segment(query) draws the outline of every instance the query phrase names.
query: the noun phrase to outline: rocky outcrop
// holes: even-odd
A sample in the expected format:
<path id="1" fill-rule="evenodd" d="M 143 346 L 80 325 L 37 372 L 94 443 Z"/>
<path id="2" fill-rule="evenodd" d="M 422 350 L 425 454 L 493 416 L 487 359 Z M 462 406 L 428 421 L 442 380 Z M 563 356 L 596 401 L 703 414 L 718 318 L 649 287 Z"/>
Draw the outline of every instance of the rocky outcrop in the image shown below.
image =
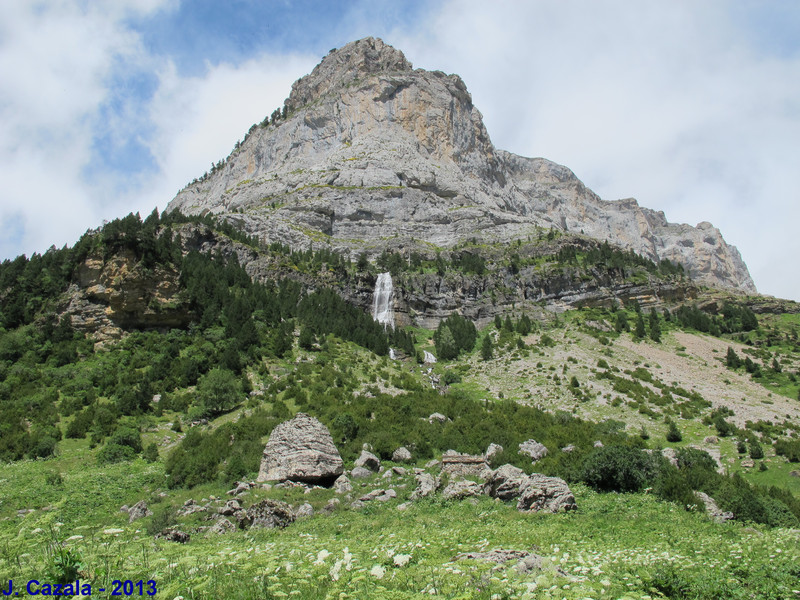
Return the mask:
<path id="1" fill-rule="evenodd" d="M 362 467 L 374 472 L 378 472 L 380 468 L 380 460 L 377 456 L 363 449 L 361 454 L 354 464 L 357 467 Z"/>
<path id="2" fill-rule="evenodd" d="M 99 253 L 91 254 L 75 269 L 73 282 L 68 289 L 63 314 L 70 315 L 74 329 L 94 335 L 95 339 L 101 342 L 120 338 L 124 331 L 132 329 L 156 329 L 185 328 L 195 317 L 180 297 L 179 273 L 168 264 L 160 264 L 146 270 L 132 252 L 124 250 L 106 259 Z"/>
<path id="3" fill-rule="evenodd" d="M 494 148 L 466 86 L 459 76 L 413 69 L 402 53 L 378 40 L 367 37 L 332 52 L 309 74 L 296 82 L 286 103 L 286 117 L 251 129 L 243 143 L 211 175 L 184 188 L 166 208 L 190 214 L 216 213 L 262 241 L 278 241 L 301 249 L 322 243 L 352 256 L 364 251 L 374 257 L 387 247 L 399 249 L 421 239 L 446 249 L 473 238 L 488 242 L 503 242 L 537 235 L 537 226 L 579 233 L 637 252 L 655 261 L 667 259 L 681 263 L 698 282 L 748 292 L 756 290 L 737 249 L 727 244 L 717 229 L 705 222 L 694 227 L 669 223 L 664 214 L 640 206 L 635 200 L 604 201 L 586 187 L 569 169 L 541 158 L 524 158 Z"/>
<path id="4" fill-rule="evenodd" d="M 475 477 L 483 477 L 490 470 L 485 458 L 483 455 L 476 455 L 462 454 L 452 450 L 449 450 L 443 454 L 441 463 L 442 467 L 442 472 L 447 474 L 452 478 Z"/>
<path id="5" fill-rule="evenodd" d="M 275 481 L 290 481 L 330 485 L 343 473 L 343 462 L 327 428 L 315 418 L 303 413 L 298 413 L 294 418 L 278 425 L 272 432 L 264 450 L 258 478 L 258 482 Z"/>

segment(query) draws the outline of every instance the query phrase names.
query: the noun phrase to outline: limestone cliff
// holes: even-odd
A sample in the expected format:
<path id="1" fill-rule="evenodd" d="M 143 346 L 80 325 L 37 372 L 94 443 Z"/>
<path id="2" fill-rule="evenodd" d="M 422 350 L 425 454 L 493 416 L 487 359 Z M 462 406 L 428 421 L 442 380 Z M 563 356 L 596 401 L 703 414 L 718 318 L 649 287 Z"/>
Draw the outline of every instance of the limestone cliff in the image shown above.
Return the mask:
<path id="1" fill-rule="evenodd" d="M 528 237 L 543 227 L 579 232 L 637 252 L 653 260 L 669 259 L 681 263 L 697 283 L 755 293 L 753 282 L 736 248 L 726 244 L 718 230 L 706 222 L 693 227 L 668 223 L 663 213 L 640 207 L 635 200 L 605 201 L 586 188 L 569 169 L 545 160 L 524 158 L 495 149 L 463 81 L 456 75 L 413 69 L 402 53 L 377 39 L 367 38 L 349 44 L 328 54 L 311 74 L 296 81 L 285 104 L 286 116 L 269 125 L 253 127 L 243 143 L 210 175 L 185 187 L 166 208 L 190 214 L 218 214 L 266 242 L 278 241 L 298 247 L 324 243 L 341 252 L 377 254 L 386 247 L 407 247 L 425 243 L 447 248 L 469 238 L 498 243 Z"/>

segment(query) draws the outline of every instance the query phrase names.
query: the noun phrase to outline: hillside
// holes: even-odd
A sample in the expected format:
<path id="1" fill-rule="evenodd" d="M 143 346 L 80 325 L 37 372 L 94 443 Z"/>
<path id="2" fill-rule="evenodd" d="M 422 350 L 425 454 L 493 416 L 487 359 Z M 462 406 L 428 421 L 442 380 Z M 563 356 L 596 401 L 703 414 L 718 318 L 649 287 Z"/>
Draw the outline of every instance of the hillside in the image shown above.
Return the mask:
<path id="1" fill-rule="evenodd" d="M 143 595 L 171 598 L 674 598 L 789 598 L 799 596 L 800 524 L 800 304 L 757 295 L 741 258 L 711 225 L 676 225 L 633 201 L 603 202 L 566 169 L 542 159 L 519 158 L 494 148 L 459 77 L 413 69 L 399 51 L 370 38 L 331 52 L 312 73 L 296 82 L 284 108 L 254 127 L 228 158 L 183 190 L 163 214 L 127 215 L 86 233 L 75 245 L 0 263 L 0 575 L 22 597 L 80 580 L 67 594 L 79 596 Z"/>

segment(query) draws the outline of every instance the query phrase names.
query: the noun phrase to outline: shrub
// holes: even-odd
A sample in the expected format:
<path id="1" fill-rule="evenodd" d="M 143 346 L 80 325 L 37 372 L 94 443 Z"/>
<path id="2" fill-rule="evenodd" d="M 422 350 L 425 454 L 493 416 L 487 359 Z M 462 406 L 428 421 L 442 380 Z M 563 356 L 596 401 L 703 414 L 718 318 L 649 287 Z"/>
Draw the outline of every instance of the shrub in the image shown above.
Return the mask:
<path id="1" fill-rule="evenodd" d="M 113 443 L 108 442 L 98 453 L 97 458 L 98 464 L 109 464 L 133 460 L 136 456 L 136 454 L 130 446 Z"/>
<path id="2" fill-rule="evenodd" d="M 708 452 L 693 448 L 682 448 L 677 450 L 676 457 L 679 469 L 692 469 L 697 468 L 715 472 L 717 466 L 716 461 Z"/>
<path id="3" fill-rule="evenodd" d="M 666 441 L 673 443 L 680 442 L 682 439 L 682 435 L 678 429 L 676 424 L 674 421 L 670 421 L 668 431 L 666 435 Z"/>
<path id="4" fill-rule="evenodd" d="M 762 447 L 757 440 L 751 440 L 749 447 L 749 455 L 751 459 L 758 460 L 764 458 L 764 452 Z"/>
<path id="5" fill-rule="evenodd" d="M 656 465 L 653 458 L 639 449 L 625 446 L 609 446 L 599 449 L 590 455 L 584 463 L 581 478 L 586 484 L 600 491 L 634 492 L 642 489 L 652 481 L 656 473 Z"/>
<path id="6" fill-rule="evenodd" d="M 156 462 L 159 457 L 158 446 L 154 443 L 149 443 L 144 449 L 143 458 L 149 462 Z"/>
<path id="7" fill-rule="evenodd" d="M 118 428 L 109 439 L 107 444 L 115 444 L 130 447 L 136 455 L 143 450 L 140 432 L 138 430 L 131 427 L 124 426 Z"/>

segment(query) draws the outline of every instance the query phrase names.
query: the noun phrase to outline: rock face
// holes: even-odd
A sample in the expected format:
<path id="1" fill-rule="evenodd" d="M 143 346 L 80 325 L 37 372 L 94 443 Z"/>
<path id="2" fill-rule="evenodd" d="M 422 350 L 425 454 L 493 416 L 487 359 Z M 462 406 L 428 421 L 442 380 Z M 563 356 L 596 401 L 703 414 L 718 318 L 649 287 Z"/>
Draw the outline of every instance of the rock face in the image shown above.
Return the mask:
<path id="1" fill-rule="evenodd" d="M 100 254 L 91 254 L 75 269 L 74 282 L 67 291 L 68 303 L 63 312 L 72 317 L 72 324 L 77 330 L 94 334 L 96 340 L 101 342 L 121 338 L 124 329 L 164 329 L 185 327 L 196 317 L 180 298 L 179 273 L 169 266 L 160 264 L 147 271 L 132 252 L 124 250 L 106 259 Z"/>
<path id="2" fill-rule="evenodd" d="M 278 241 L 300 249 L 323 240 L 333 249 L 353 256 L 363 251 L 373 256 L 388 248 L 409 248 L 418 239 L 448 248 L 469 238 L 498 243 L 536 235 L 536 225 L 583 233 L 655 260 L 667 259 L 681 263 L 698 282 L 752 293 L 756 289 L 736 248 L 725 243 L 719 231 L 707 222 L 694 227 L 669 223 L 664 214 L 640 206 L 635 200 L 604 201 L 586 187 L 569 169 L 541 158 L 524 158 L 495 148 L 463 81 L 456 75 L 414 69 L 401 52 L 374 38 L 365 38 L 331 52 L 311 73 L 296 82 L 285 104 L 286 117 L 251 128 L 243 143 L 210 175 L 187 185 L 166 208 L 190 214 L 217 214 L 265 242 Z"/>
<path id="3" fill-rule="evenodd" d="M 330 485 L 343 473 L 343 462 L 327 428 L 315 418 L 299 412 L 294 418 L 279 425 L 272 432 L 264 451 L 258 478 L 258 482 L 273 481 L 294 481 Z"/>

